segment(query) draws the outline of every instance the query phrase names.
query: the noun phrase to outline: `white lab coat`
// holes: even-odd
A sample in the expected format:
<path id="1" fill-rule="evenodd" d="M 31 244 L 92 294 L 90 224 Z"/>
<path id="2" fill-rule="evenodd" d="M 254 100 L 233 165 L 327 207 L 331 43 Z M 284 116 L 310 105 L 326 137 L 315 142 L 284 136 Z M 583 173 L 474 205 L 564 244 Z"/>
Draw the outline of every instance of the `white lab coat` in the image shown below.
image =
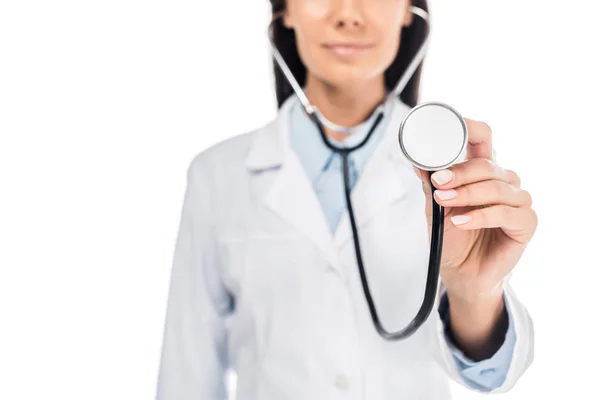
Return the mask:
<path id="1" fill-rule="evenodd" d="M 173 265 L 157 390 L 157 400 L 213 400 L 225 398 L 224 371 L 230 365 L 237 373 L 237 400 L 378 399 L 444 400 L 450 398 L 449 378 L 464 385 L 451 355 L 437 307 L 417 333 L 403 341 L 385 342 L 374 329 L 360 283 L 348 215 L 343 216 L 335 235 L 331 235 L 319 202 L 294 152 L 288 146 L 288 100 L 273 121 L 257 130 L 224 141 L 198 154 L 191 162 Z M 422 301 L 429 250 L 424 197 L 420 183 L 398 147 L 397 128 L 408 107 L 397 100 L 387 131 L 357 182 L 352 195 L 369 282 L 384 326 L 389 330 L 400 330 L 413 318 Z M 515 349 L 507 379 L 495 392 L 511 390 L 533 359 L 533 327 L 529 315 L 507 282 L 505 294 L 516 332 Z"/>

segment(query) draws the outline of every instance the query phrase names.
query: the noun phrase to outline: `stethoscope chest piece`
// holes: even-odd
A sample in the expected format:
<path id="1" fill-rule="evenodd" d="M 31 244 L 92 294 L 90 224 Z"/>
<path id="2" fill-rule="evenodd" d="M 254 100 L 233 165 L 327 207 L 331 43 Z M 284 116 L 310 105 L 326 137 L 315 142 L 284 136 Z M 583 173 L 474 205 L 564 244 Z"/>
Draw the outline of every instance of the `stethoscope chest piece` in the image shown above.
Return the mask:
<path id="1" fill-rule="evenodd" d="M 455 109 L 446 104 L 438 102 L 426 102 L 418 105 L 411 109 L 404 118 L 400 126 L 398 138 L 401 150 L 409 161 L 418 168 L 429 171 L 435 171 L 446 168 L 456 163 L 464 160 L 468 138 L 467 128 L 464 119 Z"/>

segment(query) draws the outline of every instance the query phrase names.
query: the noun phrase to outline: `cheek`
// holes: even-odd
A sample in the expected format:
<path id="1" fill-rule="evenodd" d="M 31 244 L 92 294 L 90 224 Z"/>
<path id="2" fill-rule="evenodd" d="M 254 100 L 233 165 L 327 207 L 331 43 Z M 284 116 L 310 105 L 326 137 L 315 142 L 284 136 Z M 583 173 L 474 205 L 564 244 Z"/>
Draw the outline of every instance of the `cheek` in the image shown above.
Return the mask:
<path id="1" fill-rule="evenodd" d="M 317 24 L 312 25 L 310 24 L 306 24 L 301 27 L 296 27 L 295 33 L 297 48 L 300 58 L 309 70 L 317 68 L 322 61 L 323 55 L 321 54 L 320 43 L 321 37 L 318 33 L 317 29 Z"/>
<path id="2" fill-rule="evenodd" d="M 396 8 L 389 10 L 388 14 L 383 14 L 374 19 L 377 24 L 376 28 L 379 44 L 379 54 L 380 60 L 388 65 L 394 60 L 398 52 L 400 44 L 404 14 Z"/>
<path id="3" fill-rule="evenodd" d="M 291 21 L 294 29 L 304 35 L 318 27 L 319 25 L 324 26 L 329 12 L 329 7 L 326 1 L 302 0 L 288 0 L 288 11 L 291 17 Z"/>
<path id="4" fill-rule="evenodd" d="M 401 33 L 398 31 L 391 31 L 385 35 L 380 43 L 380 59 L 387 65 L 391 64 L 395 58 L 398 52 L 400 44 L 400 39 Z"/>
<path id="5" fill-rule="evenodd" d="M 294 28 L 297 48 L 300 58 L 309 71 L 317 75 L 327 74 L 328 69 L 330 69 L 332 60 L 328 58 L 332 56 L 322 46 L 323 42 L 327 39 L 324 30 L 327 25 L 325 21 L 327 17 L 327 10 L 320 11 L 314 6 L 310 14 L 305 10 L 301 17 L 297 19 Z"/>

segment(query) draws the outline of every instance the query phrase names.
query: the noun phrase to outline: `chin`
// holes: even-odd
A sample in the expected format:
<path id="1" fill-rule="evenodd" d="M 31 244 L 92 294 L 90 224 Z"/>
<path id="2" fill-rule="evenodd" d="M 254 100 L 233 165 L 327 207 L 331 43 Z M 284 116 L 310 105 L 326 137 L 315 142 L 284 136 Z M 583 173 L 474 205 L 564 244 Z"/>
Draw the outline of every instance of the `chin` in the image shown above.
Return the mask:
<path id="1" fill-rule="evenodd" d="M 348 68 L 348 66 L 342 66 L 330 68 L 327 73 L 322 75 L 324 81 L 333 86 L 338 87 L 351 87 L 367 85 L 374 81 L 379 75 L 378 73 L 373 73 L 372 69 L 358 68 Z"/>

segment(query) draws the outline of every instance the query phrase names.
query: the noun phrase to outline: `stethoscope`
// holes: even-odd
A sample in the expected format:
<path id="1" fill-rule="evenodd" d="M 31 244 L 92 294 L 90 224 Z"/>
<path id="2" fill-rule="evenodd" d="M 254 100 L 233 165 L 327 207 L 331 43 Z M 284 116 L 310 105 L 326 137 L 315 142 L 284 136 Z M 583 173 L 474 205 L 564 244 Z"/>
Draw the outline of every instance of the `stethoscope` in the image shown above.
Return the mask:
<path id="1" fill-rule="evenodd" d="M 396 332 L 387 331 L 381 323 L 369 287 L 362 256 L 361 249 L 351 198 L 348 157 L 351 152 L 365 145 L 383 118 L 383 108 L 379 108 L 373 124 L 368 133 L 360 143 L 348 148 L 340 148 L 330 143 L 323 129 L 323 125 L 336 132 L 351 133 L 355 127 L 342 127 L 328 120 L 309 101 L 276 47 L 272 35 L 274 19 L 269 26 L 269 35 L 275 60 L 303 106 L 306 112 L 316 125 L 326 146 L 341 155 L 344 180 L 345 196 L 353 234 L 353 240 L 362 286 L 374 326 L 379 334 L 386 340 L 400 340 L 411 336 L 428 318 L 434 308 L 437 292 L 443 243 L 444 221 L 444 208 L 432 198 L 432 228 L 427 278 L 423 302 L 415 317 L 404 329 Z M 435 171 L 449 167 L 459 161 L 464 155 L 468 139 L 467 128 L 462 116 L 453 108 L 441 102 L 428 102 L 417 105 L 405 115 L 399 127 L 398 139 L 401 150 L 407 159 L 418 168 L 429 171 L 429 177 Z M 385 103 L 392 101 L 400 94 L 424 57 L 429 39 L 429 31 L 426 38 L 394 89 L 388 93 Z M 425 10 L 411 5 L 411 12 L 421 18 L 428 24 L 429 16 Z M 435 189 L 432 184 L 432 197 Z"/>

